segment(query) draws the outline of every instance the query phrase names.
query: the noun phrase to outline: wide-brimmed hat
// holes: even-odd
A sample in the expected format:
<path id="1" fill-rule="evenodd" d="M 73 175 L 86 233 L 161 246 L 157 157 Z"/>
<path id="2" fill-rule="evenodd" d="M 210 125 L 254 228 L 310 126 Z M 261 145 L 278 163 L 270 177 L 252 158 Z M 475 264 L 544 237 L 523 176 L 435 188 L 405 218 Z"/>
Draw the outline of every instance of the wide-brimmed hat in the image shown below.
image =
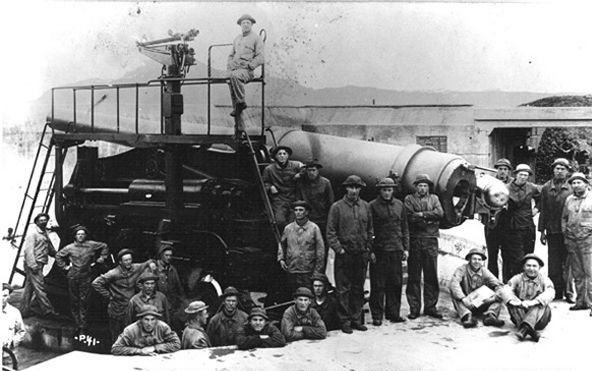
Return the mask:
<path id="1" fill-rule="evenodd" d="M 541 268 L 542 267 L 544 266 L 544 263 L 542 259 L 535 254 L 534 253 L 530 253 L 525 255 L 524 256 L 521 261 L 522 265 L 524 265 L 527 260 L 532 259 L 537 260 Z"/>
<path id="2" fill-rule="evenodd" d="M 386 177 L 385 177 L 378 182 L 375 187 L 378 189 L 383 188 L 392 188 L 396 187 L 396 183 L 395 182 L 392 178 Z"/>
<path id="3" fill-rule="evenodd" d="M 221 296 L 222 300 L 223 299 L 229 296 L 237 296 L 237 298 L 240 294 L 239 290 L 232 286 L 228 286 L 225 290 L 224 288 L 223 294 Z"/>
<path id="4" fill-rule="evenodd" d="M 305 164 L 305 168 L 310 168 L 314 167 L 318 169 L 323 168 L 323 167 L 319 161 L 315 159 L 310 161 L 309 161 Z"/>
<path id="5" fill-rule="evenodd" d="M 303 200 L 297 200 L 299 201 L 295 201 L 291 204 L 291 208 L 293 209 L 297 207 L 303 207 L 310 211 L 311 209 L 311 205 L 307 202 Z"/>
<path id="6" fill-rule="evenodd" d="M 564 166 L 567 170 L 571 169 L 570 163 L 569 160 L 568 160 L 564 158 L 558 158 L 554 160 L 551 166 L 551 170 L 555 168 L 555 166 L 560 165 Z"/>
<path id="7" fill-rule="evenodd" d="M 237 24 L 240 25 L 243 20 L 250 20 L 252 24 L 255 24 L 256 22 L 254 18 L 248 14 L 244 14 L 237 20 Z"/>
<path id="8" fill-rule="evenodd" d="M 268 317 L 265 309 L 260 307 L 253 307 L 251 310 L 249 316 L 248 314 L 248 319 L 250 319 L 255 316 L 259 316 L 267 320 L 268 320 Z"/>
<path id="9" fill-rule="evenodd" d="M 574 180 L 578 179 L 581 180 L 586 183 L 589 184 L 589 180 L 586 177 L 586 175 L 580 172 L 574 172 L 568 180 L 568 184 L 569 182 L 571 184 Z"/>
<path id="10" fill-rule="evenodd" d="M 296 298 L 302 296 L 308 297 L 312 299 L 314 299 L 314 296 L 312 292 L 309 288 L 304 287 L 300 287 L 294 292 L 293 297 Z"/>
<path id="11" fill-rule="evenodd" d="M 513 169 L 512 168 L 511 162 L 508 159 L 504 158 L 500 158 L 502 159 L 497 160 L 495 164 L 494 163 L 494 168 L 496 168 L 496 169 L 502 166 L 505 166 L 509 168 L 509 169 Z"/>
<path id="12" fill-rule="evenodd" d="M 515 169 L 514 172 L 516 174 L 520 172 L 526 172 L 530 175 L 533 175 L 533 172 L 530 166 L 526 164 L 518 164 Z"/>
<path id="13" fill-rule="evenodd" d="M 468 262 L 470 260 L 472 255 L 479 255 L 481 256 L 484 261 L 485 259 L 486 261 L 487 257 L 483 252 L 482 250 L 477 248 L 473 248 L 466 254 L 465 258 Z"/>
<path id="14" fill-rule="evenodd" d="M 184 311 L 185 313 L 190 314 L 198 313 L 208 308 L 209 307 L 205 302 L 201 301 L 192 301 Z"/>
<path id="15" fill-rule="evenodd" d="M 275 147 L 270 151 L 271 156 L 275 158 L 276 155 L 279 150 L 285 150 L 288 154 L 290 156 L 292 155 L 293 151 L 290 147 L 282 145 Z"/>
<path id="16" fill-rule="evenodd" d="M 366 187 L 366 184 L 359 176 L 355 175 L 349 175 L 342 184 L 344 186 L 357 186 L 361 188 Z"/>
<path id="17" fill-rule="evenodd" d="M 127 254 L 131 254 L 133 257 L 133 253 L 134 254 L 132 250 L 127 248 L 123 248 L 125 249 L 121 249 L 117 254 L 118 260 L 120 260 L 122 256 L 126 255 Z"/>
<path id="18" fill-rule="evenodd" d="M 73 228 L 73 234 L 75 235 L 77 232 L 82 230 L 83 231 L 88 235 L 90 233 L 87 227 L 83 225 L 78 225 Z"/>
<path id="19" fill-rule="evenodd" d="M 48 219 L 50 219 L 50 218 L 49 214 L 43 212 L 38 214 L 34 217 L 34 223 L 37 223 L 39 219 L 40 218 L 44 216 L 45 217 Z"/>
<path id="20" fill-rule="evenodd" d="M 421 183 L 425 183 L 429 185 L 431 188 L 433 185 L 433 183 L 429 175 L 427 174 L 418 174 L 416 177 L 416 178 L 413 183 L 413 185 L 417 186 L 416 185 Z"/>
<path id="21" fill-rule="evenodd" d="M 145 305 L 140 308 L 140 311 L 136 314 L 136 318 L 140 318 L 145 316 L 148 315 L 153 315 L 157 317 L 161 317 L 161 314 L 159 313 L 157 308 L 153 305 Z"/>
<path id="22" fill-rule="evenodd" d="M 154 274 L 149 271 L 145 271 L 147 272 L 143 272 L 139 277 L 137 281 L 139 283 L 143 283 L 147 281 L 151 281 L 151 280 L 156 282 L 157 281 L 161 278 L 160 277 Z"/>

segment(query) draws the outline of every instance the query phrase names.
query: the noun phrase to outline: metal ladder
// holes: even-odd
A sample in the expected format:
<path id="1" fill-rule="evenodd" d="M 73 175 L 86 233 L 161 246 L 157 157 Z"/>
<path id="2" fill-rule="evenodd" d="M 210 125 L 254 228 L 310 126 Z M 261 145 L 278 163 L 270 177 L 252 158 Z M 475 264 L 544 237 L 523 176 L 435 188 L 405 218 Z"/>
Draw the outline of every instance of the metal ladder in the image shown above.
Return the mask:
<path id="1" fill-rule="evenodd" d="M 55 161 L 49 161 L 55 158 L 53 136 L 53 130 L 48 122 L 46 122 L 43 129 L 23 199 L 17 220 L 10 236 L 10 242 L 13 248 L 17 248 L 17 252 L 9 278 L 9 283 L 12 283 L 15 273 L 25 276 L 25 272 L 17 266 L 22 256 L 22 251 L 29 227 L 33 222 L 34 215 L 42 212 L 47 213 L 51 205 L 54 196 L 55 168 Z M 65 156 L 67 148 L 62 150 L 62 156 Z"/>

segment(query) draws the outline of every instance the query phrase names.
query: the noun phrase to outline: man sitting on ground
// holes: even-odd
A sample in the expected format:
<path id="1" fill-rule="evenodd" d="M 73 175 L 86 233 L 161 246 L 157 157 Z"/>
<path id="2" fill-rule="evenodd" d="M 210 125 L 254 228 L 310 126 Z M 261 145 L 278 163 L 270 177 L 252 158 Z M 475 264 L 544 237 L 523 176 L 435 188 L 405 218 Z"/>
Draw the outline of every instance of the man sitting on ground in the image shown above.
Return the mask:
<path id="1" fill-rule="evenodd" d="M 329 331 L 340 329 L 340 324 L 337 312 L 338 303 L 331 286 L 326 275 L 321 273 L 315 273 L 312 277 L 312 283 L 314 298 L 311 307 L 317 311 L 325 324 L 328 332 Z"/>
<path id="2" fill-rule="evenodd" d="M 268 348 L 281 347 L 285 346 L 286 341 L 280 330 L 272 324 L 268 323 L 268 317 L 264 308 L 254 307 L 249 314 L 249 321 L 244 326 L 240 328 L 236 336 L 236 341 L 239 349 L 244 350 L 256 348 Z"/>
<path id="3" fill-rule="evenodd" d="M 525 340 L 529 334 L 534 342 L 539 342 L 540 335 L 537 330 L 543 330 L 551 320 L 551 309 L 549 305 L 555 296 L 555 290 L 552 281 L 546 276 L 539 272 L 540 268 L 544 265 L 543 261 L 536 255 L 532 253 L 524 256 L 522 260 L 523 268 L 523 272 L 516 275 L 510 279 L 506 287 L 501 290 L 500 295 L 506 305 L 512 321 L 518 328 L 517 336 L 520 341 Z"/>
<path id="4" fill-rule="evenodd" d="M 501 308 L 501 304 L 494 291 L 504 286 L 482 263 L 486 260 L 486 256 L 480 249 L 475 248 L 470 250 L 466 256 L 467 264 L 464 264 L 456 269 L 450 282 L 450 292 L 454 306 L 461 319 L 462 325 L 466 328 L 476 327 L 477 322 L 473 315 L 479 313 L 484 313 L 483 325 L 487 326 L 493 326 L 500 327 L 504 325 L 504 321 L 498 319 L 499 313 Z M 471 294 L 484 286 L 492 290 L 491 295 L 487 298 L 473 298 Z"/>
<path id="5" fill-rule="evenodd" d="M 190 303 L 188 307 L 183 311 L 188 315 L 185 329 L 184 329 L 182 337 L 182 349 L 201 349 L 210 347 L 211 344 L 205 329 L 208 317 L 207 306 L 203 301 L 195 301 Z"/>
<path id="6" fill-rule="evenodd" d="M 327 331 L 324 323 L 317 311 L 311 307 L 311 300 L 315 299 L 309 288 L 301 287 L 296 290 L 294 296 L 295 300 L 295 304 L 291 306 L 284 312 L 281 324 L 281 329 L 282 333 L 288 342 L 305 339 L 325 339 Z"/>
<path id="7" fill-rule="evenodd" d="M 145 305 L 137 316 L 138 320 L 125 328 L 123 332 L 112 346 L 111 353 L 115 355 L 145 355 L 150 356 L 162 353 L 170 353 L 179 350 L 181 345 L 178 335 L 165 323 L 159 319 L 161 315 L 153 305 Z"/>

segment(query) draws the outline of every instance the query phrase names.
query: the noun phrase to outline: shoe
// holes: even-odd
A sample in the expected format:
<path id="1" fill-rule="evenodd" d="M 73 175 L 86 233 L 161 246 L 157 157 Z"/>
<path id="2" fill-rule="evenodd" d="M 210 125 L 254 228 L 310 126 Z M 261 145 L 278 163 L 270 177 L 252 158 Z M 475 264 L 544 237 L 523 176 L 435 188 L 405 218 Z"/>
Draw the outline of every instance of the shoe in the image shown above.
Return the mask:
<path id="1" fill-rule="evenodd" d="M 485 326 L 489 326 L 500 327 L 504 326 L 505 322 L 504 321 L 497 318 L 492 315 L 486 315 L 483 321 L 483 323 Z"/>
<path id="2" fill-rule="evenodd" d="M 418 313 L 410 313 L 408 316 L 409 319 L 413 320 L 419 317 L 421 315 Z"/>
<path id="3" fill-rule="evenodd" d="M 368 329 L 365 325 L 361 324 L 352 323 L 351 328 L 352 328 L 359 331 L 367 331 Z"/>
<path id="4" fill-rule="evenodd" d="M 461 320 L 461 322 L 464 328 L 472 328 L 477 326 L 477 321 L 473 318 L 471 314 L 466 314 Z"/>
<path id="5" fill-rule="evenodd" d="M 247 108 L 247 104 L 244 102 L 240 102 L 238 103 L 237 104 L 236 111 L 239 113 L 243 111 L 243 110 Z"/>
<path id="6" fill-rule="evenodd" d="M 342 326 L 342 332 L 346 333 L 347 334 L 352 334 L 353 332 L 353 331 L 349 324 L 345 324 L 343 325 Z"/>
<path id="7" fill-rule="evenodd" d="M 438 319 L 443 319 L 442 313 L 441 315 L 436 309 L 432 309 L 427 311 L 424 310 L 424 314 L 431 317 Z"/>
<path id="8" fill-rule="evenodd" d="M 527 331 L 525 327 L 523 326 L 521 326 L 516 334 L 516 338 L 517 336 L 518 340 L 523 341 L 526 339 L 527 335 Z"/>
<path id="9" fill-rule="evenodd" d="M 532 340 L 535 342 L 539 342 L 540 336 L 540 334 L 532 327 L 527 323 L 523 323 L 521 327 L 525 329 L 526 334 L 531 336 Z"/>
<path id="10" fill-rule="evenodd" d="M 236 115 L 236 111 L 237 110 L 233 109 L 230 114 L 230 116 L 235 117 Z"/>
<path id="11" fill-rule="evenodd" d="M 372 326 L 380 326 L 382 325 L 382 321 L 380 320 L 373 320 L 372 324 L 374 325 Z"/>
<path id="12" fill-rule="evenodd" d="M 575 301 L 573 297 L 571 296 L 566 296 L 565 299 L 566 302 L 570 304 L 575 304 Z"/>
<path id="13" fill-rule="evenodd" d="M 575 305 L 570 307 L 569 310 L 571 311 L 586 310 L 591 309 L 584 305 L 577 304 Z"/>
<path id="14" fill-rule="evenodd" d="M 406 322 L 405 318 L 399 316 L 397 317 L 396 317 L 389 319 L 390 322 L 395 323 L 399 323 Z"/>

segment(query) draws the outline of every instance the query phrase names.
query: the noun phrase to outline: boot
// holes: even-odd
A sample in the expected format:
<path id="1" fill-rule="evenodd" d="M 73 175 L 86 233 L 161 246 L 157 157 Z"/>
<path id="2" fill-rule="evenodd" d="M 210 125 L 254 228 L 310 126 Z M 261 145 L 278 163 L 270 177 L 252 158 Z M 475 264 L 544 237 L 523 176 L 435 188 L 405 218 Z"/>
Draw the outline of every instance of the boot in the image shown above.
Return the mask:
<path id="1" fill-rule="evenodd" d="M 461 322 L 464 328 L 471 328 L 476 327 L 477 323 L 477 321 L 473 318 L 472 314 L 466 314 L 461 320 Z"/>
<path id="2" fill-rule="evenodd" d="M 483 324 L 486 326 L 502 327 L 505 323 L 504 321 L 497 318 L 493 315 L 489 314 L 490 315 L 486 315 L 483 321 Z"/>

